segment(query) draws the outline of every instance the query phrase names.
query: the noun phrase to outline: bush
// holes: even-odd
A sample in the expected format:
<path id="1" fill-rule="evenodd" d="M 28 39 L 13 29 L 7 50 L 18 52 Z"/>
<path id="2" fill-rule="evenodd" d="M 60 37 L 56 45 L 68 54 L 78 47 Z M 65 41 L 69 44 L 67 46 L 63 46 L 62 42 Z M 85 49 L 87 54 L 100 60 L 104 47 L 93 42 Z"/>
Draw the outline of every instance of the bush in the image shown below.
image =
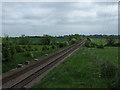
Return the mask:
<path id="1" fill-rule="evenodd" d="M 28 47 L 25 45 L 21 47 L 25 50 L 23 51 L 28 51 Z"/>
<path id="2" fill-rule="evenodd" d="M 11 41 L 10 43 L 9 37 L 5 37 L 3 40 L 2 45 L 2 61 L 9 61 L 13 60 L 15 52 L 15 43 L 14 45 Z"/>
<path id="3" fill-rule="evenodd" d="M 54 45 L 52 45 L 51 48 L 54 49 L 57 47 Z"/>
<path id="4" fill-rule="evenodd" d="M 34 57 L 33 53 L 28 51 L 29 52 L 26 52 L 25 56 L 28 57 L 34 58 L 32 57 Z"/>
<path id="5" fill-rule="evenodd" d="M 33 51 L 32 47 L 29 45 L 27 45 L 28 52 L 29 51 Z"/>
<path id="6" fill-rule="evenodd" d="M 69 44 L 69 42 L 67 40 L 65 43 L 65 46 L 68 46 Z"/>
<path id="7" fill-rule="evenodd" d="M 97 45 L 97 48 L 104 49 L 104 45 Z"/>
<path id="8" fill-rule="evenodd" d="M 74 38 L 72 38 L 70 41 L 71 44 L 74 44 L 78 41 Z"/>
<path id="9" fill-rule="evenodd" d="M 100 69 L 101 77 L 104 78 L 115 78 L 115 77 L 117 73 L 117 69 L 113 64 L 109 62 L 106 62 L 102 64 Z"/>
<path id="10" fill-rule="evenodd" d="M 67 41 L 65 42 L 58 43 L 58 47 L 60 48 L 65 47 L 69 45 L 69 43 Z"/>
<path id="11" fill-rule="evenodd" d="M 64 43 L 59 43 L 58 47 L 59 45 L 59 49 L 60 48 L 64 47 Z"/>
<path id="12" fill-rule="evenodd" d="M 93 48 L 97 46 L 96 44 L 90 41 L 87 41 L 85 44 L 86 47 Z"/>
<path id="13" fill-rule="evenodd" d="M 47 50 L 49 50 L 49 47 L 45 46 L 43 46 L 42 49 L 42 51 Z"/>
<path id="14" fill-rule="evenodd" d="M 106 41 L 107 41 L 106 47 L 107 46 L 115 46 L 115 37 L 111 35 L 112 36 L 107 37 Z"/>
<path id="15" fill-rule="evenodd" d="M 36 51 L 38 51 L 38 48 L 33 49 Z"/>
<path id="16" fill-rule="evenodd" d="M 16 48 L 16 52 L 24 52 L 24 50 L 21 46 L 17 45 L 16 44 L 15 50 Z"/>

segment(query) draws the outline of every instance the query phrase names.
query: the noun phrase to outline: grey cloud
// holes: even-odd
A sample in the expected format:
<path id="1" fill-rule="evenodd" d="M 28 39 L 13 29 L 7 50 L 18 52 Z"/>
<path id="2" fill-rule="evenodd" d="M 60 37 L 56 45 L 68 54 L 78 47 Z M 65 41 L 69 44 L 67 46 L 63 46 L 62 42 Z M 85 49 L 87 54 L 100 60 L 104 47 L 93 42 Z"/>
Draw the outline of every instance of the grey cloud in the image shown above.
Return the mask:
<path id="1" fill-rule="evenodd" d="M 106 4 L 92 3 L 51 3 L 53 2 L 47 3 L 27 3 L 23 2 L 25 3 L 3 3 L 3 33 L 9 34 L 12 36 L 17 36 L 24 33 L 24 34 L 35 35 L 41 35 L 45 33 L 51 34 L 54 35 L 58 34 L 80 33 L 87 34 L 95 33 L 99 32 L 98 33 L 108 34 L 108 32 L 106 32 L 111 30 L 111 34 L 117 32 L 117 27 L 116 29 L 117 21 L 117 4 L 111 3 L 106 6 Z M 108 25 L 112 24 L 114 26 L 108 26 Z M 108 27 L 110 28 L 108 29 L 107 27 Z M 105 29 L 106 27 L 106 31 Z"/>

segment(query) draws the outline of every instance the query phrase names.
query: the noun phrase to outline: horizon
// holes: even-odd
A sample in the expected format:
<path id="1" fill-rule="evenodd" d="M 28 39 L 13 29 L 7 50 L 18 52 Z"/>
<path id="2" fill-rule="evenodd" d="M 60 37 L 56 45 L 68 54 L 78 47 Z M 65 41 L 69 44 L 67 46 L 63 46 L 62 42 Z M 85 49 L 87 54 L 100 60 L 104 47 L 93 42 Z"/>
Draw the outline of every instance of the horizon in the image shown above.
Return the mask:
<path id="1" fill-rule="evenodd" d="M 47 35 L 55 37 L 67 36 L 72 35 L 76 35 L 74 34 L 61 35 L 51 35 L 47 34 L 39 35 L 27 35 L 23 34 L 19 36 L 11 36 L 7 35 L 3 36 L 0 36 L 1 38 L 4 37 L 8 36 L 9 37 L 21 37 L 23 35 L 30 37 L 41 37 L 45 35 Z M 79 34 L 77 35 L 86 36 L 95 36 L 95 35 L 99 36 L 103 35 L 101 36 L 118 36 L 120 35 L 108 34 L 110 35 L 104 34 L 95 34 L 87 35 L 83 34 Z"/>

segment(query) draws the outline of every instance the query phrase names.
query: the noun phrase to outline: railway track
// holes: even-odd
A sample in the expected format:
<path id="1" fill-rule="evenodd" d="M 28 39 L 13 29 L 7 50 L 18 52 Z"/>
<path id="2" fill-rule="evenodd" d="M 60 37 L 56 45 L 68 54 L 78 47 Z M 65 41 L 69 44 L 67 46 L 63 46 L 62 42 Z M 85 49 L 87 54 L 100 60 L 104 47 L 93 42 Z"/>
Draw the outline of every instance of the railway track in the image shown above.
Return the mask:
<path id="1" fill-rule="evenodd" d="M 86 43 L 86 39 L 82 39 L 84 40 L 81 40 L 81 42 L 75 44 L 57 52 L 53 54 L 51 54 L 48 56 L 34 63 L 27 66 L 28 67 L 21 68 L 18 70 L 17 70 L 14 72 L 4 76 L 3 74 L 2 83 L 2 87 L 3 89 L 18 88 L 22 88 L 26 85 L 32 81 L 37 77 L 41 75 L 52 67 L 63 59 L 77 49 L 81 46 L 84 45 L 85 41 Z"/>

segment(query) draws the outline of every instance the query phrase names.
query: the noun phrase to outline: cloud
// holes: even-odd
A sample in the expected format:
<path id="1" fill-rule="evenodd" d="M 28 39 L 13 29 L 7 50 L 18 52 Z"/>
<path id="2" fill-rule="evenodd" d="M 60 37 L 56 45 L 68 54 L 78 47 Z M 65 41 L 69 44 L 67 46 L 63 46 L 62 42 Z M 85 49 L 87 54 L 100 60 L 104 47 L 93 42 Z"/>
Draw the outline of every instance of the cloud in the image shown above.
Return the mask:
<path id="1" fill-rule="evenodd" d="M 3 3 L 3 34 L 8 34 L 11 36 L 18 36 L 22 34 L 31 35 L 41 35 L 45 33 L 51 34 L 54 35 L 59 35 L 73 33 L 93 34 L 97 33 L 100 34 L 117 34 L 117 18 L 118 20 L 117 10 L 118 8 L 116 3 L 108 2 L 110 3 L 104 3 L 84 2 L 78 3 L 66 2 L 57 3 L 51 2 L 41 3 L 43 2 L 37 3 L 33 3 L 23 2 L 21 3 Z"/>

